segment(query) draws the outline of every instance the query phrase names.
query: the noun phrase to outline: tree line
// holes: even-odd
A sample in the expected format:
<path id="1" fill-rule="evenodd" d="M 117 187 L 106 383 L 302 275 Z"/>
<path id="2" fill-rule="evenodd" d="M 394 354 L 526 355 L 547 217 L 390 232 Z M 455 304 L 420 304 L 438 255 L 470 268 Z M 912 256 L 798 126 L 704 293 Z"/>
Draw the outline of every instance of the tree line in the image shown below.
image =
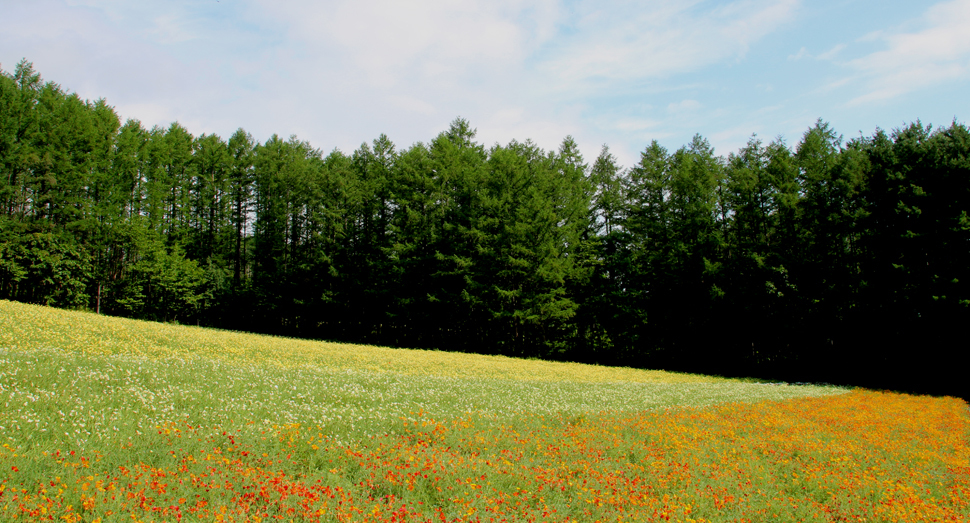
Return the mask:
<path id="1" fill-rule="evenodd" d="M 845 140 L 820 119 L 794 145 L 752 137 L 742 149 L 720 157 L 701 135 L 674 152 L 650 142 L 635 165 L 623 169 L 606 145 L 592 162 L 584 159 L 571 136 L 549 152 L 528 140 L 486 146 L 475 141 L 476 130 L 460 117 L 433 139 L 401 148 L 383 135 L 348 154 L 338 150 L 326 154 L 299 138 L 274 135 L 261 144 L 241 128 L 228 138 L 193 134 L 178 123 L 147 129 L 136 119 L 124 122 L 103 99 L 90 103 L 41 78 L 25 60 L 0 77 L 0 298 L 138 318 L 340 341 L 814 381 L 825 381 L 966 395 L 958 363 L 970 309 L 970 133 L 963 123 L 935 129 L 919 123 Z"/>

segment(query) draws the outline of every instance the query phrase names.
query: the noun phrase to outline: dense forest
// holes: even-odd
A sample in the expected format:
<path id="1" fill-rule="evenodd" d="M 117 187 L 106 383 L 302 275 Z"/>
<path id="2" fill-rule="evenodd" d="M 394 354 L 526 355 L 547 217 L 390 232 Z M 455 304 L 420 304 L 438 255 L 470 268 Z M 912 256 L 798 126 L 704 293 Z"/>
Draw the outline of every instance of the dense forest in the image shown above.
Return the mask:
<path id="1" fill-rule="evenodd" d="M 147 319 L 348 342 L 487 353 L 805 381 L 822 381 L 967 396 L 959 354 L 967 352 L 966 329 L 970 322 L 970 134 L 965 124 L 934 128 L 918 123 L 845 141 L 821 119 L 794 144 L 752 138 L 743 149 L 719 157 L 701 135 L 673 152 L 652 141 L 635 165 L 623 168 L 605 145 L 596 159 L 584 159 L 570 136 L 553 152 L 527 141 L 488 146 L 476 142 L 475 129 L 460 117 L 431 141 L 400 148 L 384 134 L 348 154 L 338 150 L 325 154 L 299 138 L 272 136 L 261 144 L 241 128 L 228 138 L 192 134 L 180 124 L 146 129 L 137 119 L 123 122 L 106 100 L 87 101 L 42 78 L 26 60 L 0 77 L 0 298 Z"/>

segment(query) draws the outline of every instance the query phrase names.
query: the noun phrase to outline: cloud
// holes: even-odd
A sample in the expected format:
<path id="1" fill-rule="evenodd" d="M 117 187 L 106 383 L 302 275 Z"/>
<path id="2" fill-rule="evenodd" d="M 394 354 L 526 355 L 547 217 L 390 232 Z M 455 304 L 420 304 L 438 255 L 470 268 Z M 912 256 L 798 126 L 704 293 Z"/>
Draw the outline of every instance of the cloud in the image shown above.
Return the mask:
<path id="1" fill-rule="evenodd" d="M 842 50 L 846 48 L 846 45 L 842 44 L 838 44 L 828 50 L 814 57 L 818 60 L 831 60 L 835 58 Z"/>
<path id="2" fill-rule="evenodd" d="M 662 122 L 658 120 L 640 119 L 625 119 L 613 122 L 613 126 L 618 130 L 630 132 L 635 131 L 642 131 L 655 129 L 661 126 Z"/>
<path id="3" fill-rule="evenodd" d="M 734 126 L 720 131 L 712 135 L 711 139 L 716 142 L 724 142 L 731 143 L 732 147 L 728 148 L 724 153 L 741 148 L 751 137 L 757 135 L 752 130 L 751 126 L 746 121 L 745 125 Z"/>
<path id="4" fill-rule="evenodd" d="M 846 46 L 843 44 L 838 44 L 826 51 L 817 55 L 810 54 L 805 46 L 801 47 L 798 53 L 790 55 L 786 58 L 790 61 L 798 61 L 802 59 L 831 60 L 843 50 Z"/>
<path id="5" fill-rule="evenodd" d="M 693 71 L 711 64 L 743 57 L 752 43 L 793 19 L 798 3 L 794 0 L 756 1 L 752 0 L 732 2 L 712 10 L 703 10 L 704 4 L 694 1 L 655 0 L 602 7 L 600 2 L 580 2 L 580 14 L 574 22 L 572 35 L 567 35 L 540 67 L 550 77 L 560 79 L 560 85 L 596 87 L 614 84 L 618 81 L 656 80 L 680 73 Z"/>
<path id="6" fill-rule="evenodd" d="M 264 0 L 133 2 L 125 0 L 37 0 L 4 7 L 10 22 L 0 38 L 0 53 L 8 70 L 13 66 L 7 54 L 14 48 L 36 62 L 37 69 L 87 98 L 106 97 L 124 117 L 140 118 L 147 127 L 180 121 L 194 133 L 230 134 L 240 125 L 262 141 L 273 133 L 297 135 L 325 151 L 336 147 L 348 151 L 384 132 L 402 146 L 432 137 L 461 115 L 481 130 L 478 140 L 488 144 L 532 137 L 543 148 L 554 149 L 565 135 L 573 134 L 591 158 L 606 140 L 622 155 L 625 147 L 632 156 L 645 138 L 664 137 L 701 121 L 699 108 L 713 106 L 695 92 L 721 79 L 691 79 L 689 88 L 669 79 L 718 64 L 735 65 L 763 37 L 796 20 L 799 0 L 739 0 L 717 3 L 694 0 L 418 0 L 408 3 L 390 0 L 272 1 Z"/>
<path id="7" fill-rule="evenodd" d="M 691 99 L 687 99 L 679 102 L 675 102 L 668 104 L 667 109 L 668 113 L 677 113 L 692 112 L 701 108 L 701 103 L 696 100 Z"/>
<path id="8" fill-rule="evenodd" d="M 970 78 L 970 19 L 970 0 L 954 0 L 937 4 L 930 8 L 923 17 L 924 29 L 916 32 L 900 33 L 879 32 L 872 38 L 885 44 L 884 49 L 850 61 L 846 65 L 856 71 L 855 78 L 862 80 L 868 89 L 867 93 L 850 100 L 849 106 L 889 100 L 908 93 L 954 80 Z"/>
<path id="9" fill-rule="evenodd" d="M 774 105 L 762 107 L 756 110 L 755 113 L 760 114 L 764 114 L 777 112 L 785 107 L 782 103 Z"/>
<path id="10" fill-rule="evenodd" d="M 294 99 L 317 98 L 319 121 L 353 121 L 342 133 L 374 133 L 373 127 L 409 142 L 428 139 L 460 114 L 482 130 L 479 138 L 488 143 L 533 137 L 542 147 L 553 148 L 568 133 L 597 146 L 611 125 L 589 127 L 591 111 L 599 111 L 586 97 L 639 92 L 643 82 L 655 81 L 682 72 L 696 71 L 711 64 L 740 59 L 755 41 L 793 19 L 797 0 L 739 0 L 713 9 L 698 1 L 651 0 L 635 2 L 621 0 L 607 3 L 582 0 L 578 2 L 506 0 L 427 0 L 403 3 L 390 0 L 339 0 L 323 4 L 306 0 L 283 3 L 256 0 L 253 5 L 285 30 L 284 51 L 271 69 L 293 75 L 284 88 Z M 324 140 L 341 140 L 337 133 L 316 130 Z M 689 104 L 671 106 L 672 112 L 692 109 Z M 307 119 L 295 109 L 293 119 Z M 284 92 L 283 86 L 267 90 Z"/>
<path id="11" fill-rule="evenodd" d="M 798 53 L 790 55 L 786 58 L 790 61 L 796 61 L 800 60 L 804 58 L 811 58 L 810 54 L 804 46 L 800 48 Z"/>
<path id="12" fill-rule="evenodd" d="M 389 101 L 402 110 L 417 113 L 433 115 L 437 113 L 437 111 L 433 104 L 417 98 L 409 96 L 394 95 L 389 97 Z"/>
<path id="13" fill-rule="evenodd" d="M 527 3 L 510 0 L 457 2 L 449 0 L 429 0 L 410 2 L 391 0 L 340 0 L 324 3 L 309 1 L 281 3 L 273 2 L 261 3 L 267 15 L 276 17 L 288 27 L 289 37 L 306 47 L 308 53 L 325 52 L 360 76 L 363 81 L 392 88 L 411 79 L 435 79 L 446 82 L 481 73 L 519 64 L 538 40 L 549 33 L 556 10 L 551 2 L 540 2 L 541 9 L 529 10 Z"/>

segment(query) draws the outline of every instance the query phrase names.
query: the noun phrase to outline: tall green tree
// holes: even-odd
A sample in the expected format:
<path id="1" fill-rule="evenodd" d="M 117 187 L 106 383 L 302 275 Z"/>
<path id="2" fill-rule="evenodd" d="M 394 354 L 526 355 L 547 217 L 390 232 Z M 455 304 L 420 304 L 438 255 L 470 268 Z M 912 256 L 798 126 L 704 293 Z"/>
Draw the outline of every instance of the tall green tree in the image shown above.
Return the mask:
<path id="1" fill-rule="evenodd" d="M 865 255 L 861 249 L 862 224 L 869 212 L 867 200 L 869 159 L 863 148 L 864 140 L 843 144 L 842 139 L 828 124 L 820 120 L 807 130 L 795 150 L 795 158 L 799 171 L 799 183 L 803 196 L 798 206 L 796 225 L 799 235 L 796 268 L 791 274 L 803 304 L 803 347 L 811 347 L 820 361 L 837 359 L 844 362 L 839 367 L 847 369 L 845 361 L 858 347 L 857 343 L 847 338 L 846 334 L 860 324 L 858 318 L 853 318 L 860 305 L 859 294 L 866 279 L 860 270 Z"/>
<path id="2" fill-rule="evenodd" d="M 436 275 L 440 268 L 437 256 L 439 252 L 447 195 L 443 193 L 439 178 L 435 176 L 431 151 L 422 143 L 418 143 L 398 154 L 394 165 L 390 205 L 392 212 L 388 229 L 389 245 L 386 256 L 389 261 L 392 305 L 390 312 L 395 329 L 393 342 L 407 346 L 428 347 L 437 343 L 438 322 L 441 314 Z"/>
<path id="3" fill-rule="evenodd" d="M 779 139 L 766 146 L 754 136 L 744 148 L 727 158 L 721 212 L 730 214 L 730 220 L 723 223 L 724 240 L 718 289 L 720 331 L 724 346 L 730 347 L 734 359 L 746 361 L 749 365 L 762 364 L 776 364 L 784 355 L 783 347 L 793 327 L 795 287 L 791 279 L 792 264 L 796 261 L 794 250 L 796 240 L 795 214 L 799 201 L 798 171 L 788 147 Z"/>
<path id="4" fill-rule="evenodd" d="M 577 334 L 573 342 L 570 358 L 592 362 L 621 364 L 629 360 L 630 334 L 641 320 L 629 305 L 629 286 L 627 278 L 630 274 L 629 236 L 625 228 L 627 204 L 627 177 L 605 144 L 587 174 L 587 188 L 591 191 L 582 243 L 585 247 L 584 263 L 587 269 L 586 278 L 579 282 L 574 291 L 579 306 L 575 322 Z"/>
<path id="5" fill-rule="evenodd" d="M 294 136 L 285 141 L 275 135 L 257 149 L 254 164 L 257 220 L 255 224 L 253 282 L 260 308 L 270 329 L 276 332 L 298 333 L 313 321 L 304 315 L 301 307 L 308 299 L 305 292 L 313 277 L 309 270 L 313 251 L 311 219 L 316 191 L 315 185 L 323 166 L 319 151 Z"/>
<path id="6" fill-rule="evenodd" d="M 35 72 L 31 63 L 23 59 L 16 67 L 12 76 L 4 73 L 0 79 L 3 129 L 0 156 L 2 163 L 3 174 L 0 191 L 5 216 L 12 220 L 21 221 L 33 213 L 29 208 L 30 196 L 29 180 L 33 165 L 38 161 L 40 156 L 35 146 L 35 138 L 39 131 L 39 119 L 35 107 L 43 84 L 40 74 Z"/>
<path id="7" fill-rule="evenodd" d="M 861 243 L 865 254 L 860 268 L 866 285 L 860 289 L 860 311 L 852 316 L 862 331 L 876 334 L 866 346 L 860 343 L 860 330 L 853 329 L 849 335 L 859 348 L 853 353 L 853 370 L 869 366 L 900 380 L 913 372 L 940 379 L 930 380 L 935 391 L 945 390 L 947 381 L 962 379 L 945 363 L 954 357 L 952 340 L 962 336 L 960 328 L 970 316 L 970 301 L 967 289 L 967 245 L 970 240 L 967 217 L 970 191 L 970 138 L 966 127 L 955 124 L 948 128 L 934 130 L 917 122 L 890 134 L 880 131 L 860 145 L 869 162 L 864 198 L 867 204 Z M 920 346 L 920 358 L 900 358 L 899 353 Z"/>
<path id="8" fill-rule="evenodd" d="M 456 118 L 450 125 L 448 130 L 441 133 L 430 143 L 429 150 L 431 158 L 433 184 L 441 196 L 433 217 L 433 226 L 441 232 L 434 244 L 435 257 L 434 274 L 435 284 L 427 299 L 434 303 L 439 316 L 440 325 L 434 334 L 438 347 L 451 347 L 461 350 L 482 350 L 481 336 L 482 324 L 477 321 L 484 313 L 471 287 L 476 269 L 476 258 L 483 238 L 477 227 L 480 203 L 487 177 L 486 161 L 489 155 L 484 147 L 475 141 L 477 132 L 466 119 Z"/>
<path id="9" fill-rule="evenodd" d="M 231 208 L 232 238 L 232 250 L 233 289 L 237 294 L 242 288 L 244 274 L 248 273 L 248 240 L 251 234 L 250 225 L 254 202 L 254 194 L 255 174 L 254 167 L 256 143 L 251 135 L 240 128 L 230 138 L 227 144 L 227 151 L 230 157 L 230 166 L 228 176 L 229 204 Z"/>
<path id="10" fill-rule="evenodd" d="M 232 236 L 229 209 L 230 202 L 229 193 L 230 172 L 232 159 L 226 142 L 216 135 L 207 135 L 203 134 L 195 139 L 193 145 L 194 178 L 193 183 L 190 221 L 193 232 L 188 249 L 193 258 L 223 264 L 222 253 L 227 250 L 226 244 Z"/>
<path id="11" fill-rule="evenodd" d="M 671 154 L 654 141 L 642 154 L 640 163 L 631 170 L 628 218 L 624 226 L 630 235 L 631 263 L 629 276 L 631 303 L 644 319 L 634 340 L 639 357 L 669 365 L 680 365 L 715 361 L 719 355 L 705 337 L 709 331 L 713 296 L 717 294 L 717 262 L 721 239 L 715 220 L 718 182 L 722 175 L 722 166 L 706 139 L 696 135 L 691 143 Z"/>

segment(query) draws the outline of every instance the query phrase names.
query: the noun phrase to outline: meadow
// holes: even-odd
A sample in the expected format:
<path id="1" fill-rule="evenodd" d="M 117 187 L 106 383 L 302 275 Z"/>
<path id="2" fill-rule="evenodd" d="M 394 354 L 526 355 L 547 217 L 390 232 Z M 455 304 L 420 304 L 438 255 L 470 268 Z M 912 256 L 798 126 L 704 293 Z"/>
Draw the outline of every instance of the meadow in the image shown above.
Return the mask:
<path id="1" fill-rule="evenodd" d="M 90 522 L 129 521 L 445 521 L 963 521 L 970 518 L 970 413 L 964 400 L 818 386 L 794 386 L 653 371 L 439 352 L 345 345 L 144 322 L 0 301 L 0 520 Z"/>

